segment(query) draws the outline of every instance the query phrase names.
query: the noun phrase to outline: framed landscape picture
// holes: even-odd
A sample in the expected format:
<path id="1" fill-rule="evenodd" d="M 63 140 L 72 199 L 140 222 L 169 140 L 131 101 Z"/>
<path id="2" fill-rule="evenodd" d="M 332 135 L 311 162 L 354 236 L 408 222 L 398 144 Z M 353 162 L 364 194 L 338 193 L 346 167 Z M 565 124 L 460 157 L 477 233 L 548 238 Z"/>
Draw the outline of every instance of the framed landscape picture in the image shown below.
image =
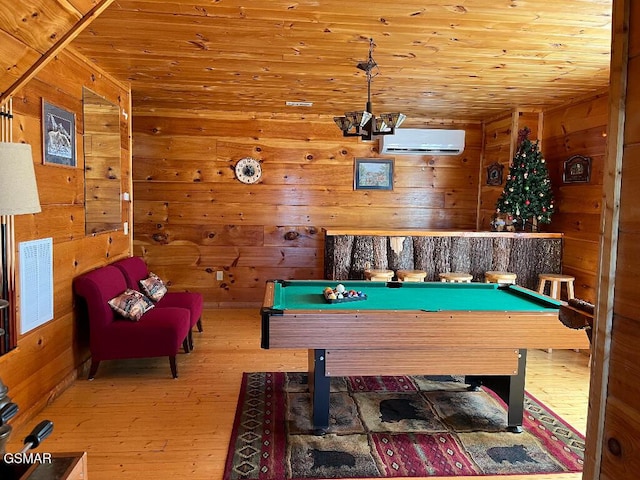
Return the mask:
<path id="1" fill-rule="evenodd" d="M 42 119 L 43 131 L 43 163 L 72 167 L 76 167 L 76 143 L 75 114 L 49 103 L 43 99 L 43 115 Z"/>
<path id="2" fill-rule="evenodd" d="M 367 158 L 355 159 L 354 170 L 354 189 L 368 189 L 389 190 L 393 190 L 394 159 L 389 159 Z"/>

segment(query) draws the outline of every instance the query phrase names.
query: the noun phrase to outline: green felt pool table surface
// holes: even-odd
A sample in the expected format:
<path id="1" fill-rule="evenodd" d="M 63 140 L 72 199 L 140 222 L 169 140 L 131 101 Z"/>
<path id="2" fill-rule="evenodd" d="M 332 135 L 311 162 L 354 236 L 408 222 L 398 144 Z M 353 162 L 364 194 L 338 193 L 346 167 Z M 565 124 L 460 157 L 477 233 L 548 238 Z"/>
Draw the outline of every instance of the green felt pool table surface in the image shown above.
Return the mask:
<path id="1" fill-rule="evenodd" d="M 352 310 L 409 310 L 432 311 L 499 311 L 522 312 L 553 312 L 559 309 L 561 302 L 516 285 L 501 286 L 490 283 L 465 283 L 419 282 L 393 283 L 361 281 L 341 281 L 347 290 L 361 291 L 367 295 L 366 300 L 348 301 L 341 303 L 330 303 L 325 300 L 323 293 L 324 288 L 337 286 L 337 282 L 321 280 L 274 281 L 273 309 L 286 311 L 297 310 L 314 310 L 321 309 L 329 311 Z"/>

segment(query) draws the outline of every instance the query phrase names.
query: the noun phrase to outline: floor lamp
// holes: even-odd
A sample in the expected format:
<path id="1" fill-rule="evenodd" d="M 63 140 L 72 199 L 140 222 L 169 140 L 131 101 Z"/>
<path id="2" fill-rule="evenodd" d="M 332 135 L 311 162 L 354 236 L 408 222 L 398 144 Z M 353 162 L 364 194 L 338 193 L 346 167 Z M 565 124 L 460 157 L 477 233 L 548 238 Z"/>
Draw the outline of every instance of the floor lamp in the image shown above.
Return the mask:
<path id="1" fill-rule="evenodd" d="M 15 339 L 17 334 L 13 329 L 11 319 L 16 308 L 9 305 L 14 298 L 15 251 L 13 223 L 13 215 L 36 213 L 41 211 L 36 181 L 32 152 L 30 144 L 0 142 L 0 213 L 1 229 L 0 233 L 2 287 L 2 293 L 0 297 L 4 302 L 5 308 L 0 308 L 0 329 L 5 330 L 0 337 L 2 339 L 1 352 L 6 353 L 15 346 Z"/>

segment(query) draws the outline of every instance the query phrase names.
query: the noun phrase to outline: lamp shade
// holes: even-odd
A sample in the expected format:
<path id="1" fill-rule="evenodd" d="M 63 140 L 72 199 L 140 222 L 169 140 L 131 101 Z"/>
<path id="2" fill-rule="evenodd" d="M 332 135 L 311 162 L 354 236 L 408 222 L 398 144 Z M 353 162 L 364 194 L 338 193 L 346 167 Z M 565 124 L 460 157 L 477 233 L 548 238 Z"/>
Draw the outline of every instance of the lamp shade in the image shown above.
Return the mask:
<path id="1" fill-rule="evenodd" d="M 36 213 L 41 211 L 36 181 L 31 147 L 29 144 L 0 142 L 0 215 L 12 215 Z"/>

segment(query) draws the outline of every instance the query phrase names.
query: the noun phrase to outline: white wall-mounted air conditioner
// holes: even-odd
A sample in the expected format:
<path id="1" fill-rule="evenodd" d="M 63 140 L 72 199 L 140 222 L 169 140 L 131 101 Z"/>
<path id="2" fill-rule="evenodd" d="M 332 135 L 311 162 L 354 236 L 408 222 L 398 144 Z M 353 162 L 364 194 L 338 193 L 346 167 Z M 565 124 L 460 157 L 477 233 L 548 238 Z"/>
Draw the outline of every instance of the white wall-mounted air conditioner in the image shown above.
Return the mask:
<path id="1" fill-rule="evenodd" d="M 380 136 L 380 153 L 396 155 L 400 154 L 423 155 L 457 155 L 463 153 L 465 142 L 465 130 L 425 129 L 398 128 L 393 135 L 388 135 Z"/>

